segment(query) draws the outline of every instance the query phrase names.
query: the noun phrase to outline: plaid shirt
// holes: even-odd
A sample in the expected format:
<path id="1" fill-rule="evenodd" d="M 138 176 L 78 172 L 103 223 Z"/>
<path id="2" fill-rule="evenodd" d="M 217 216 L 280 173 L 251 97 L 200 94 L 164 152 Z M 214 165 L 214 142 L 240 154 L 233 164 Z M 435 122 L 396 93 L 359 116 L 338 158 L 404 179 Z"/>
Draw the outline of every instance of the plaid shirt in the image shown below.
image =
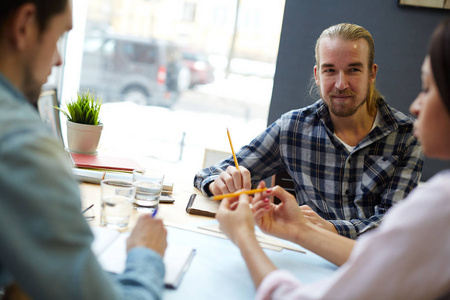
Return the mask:
<path id="1" fill-rule="evenodd" d="M 381 116 L 379 124 L 350 152 L 333 134 L 334 129 L 327 106 L 321 99 L 307 107 L 286 113 L 250 143 L 239 150 L 236 154 L 239 164 L 245 167 L 251 172 L 253 185 L 263 179 L 285 170 L 290 174 L 294 181 L 297 200 L 300 205 L 307 204 L 323 218 L 333 223 L 339 234 L 355 239 L 361 233 L 378 226 L 387 210 L 394 204 L 405 198 L 410 191 L 418 184 L 421 176 L 423 161 L 421 148 L 412 133 L 412 118 L 390 107 L 382 100 L 378 107 Z M 210 193 L 204 188 L 230 165 L 234 165 L 232 156 L 198 172 L 194 180 L 194 185 L 204 193 Z"/>

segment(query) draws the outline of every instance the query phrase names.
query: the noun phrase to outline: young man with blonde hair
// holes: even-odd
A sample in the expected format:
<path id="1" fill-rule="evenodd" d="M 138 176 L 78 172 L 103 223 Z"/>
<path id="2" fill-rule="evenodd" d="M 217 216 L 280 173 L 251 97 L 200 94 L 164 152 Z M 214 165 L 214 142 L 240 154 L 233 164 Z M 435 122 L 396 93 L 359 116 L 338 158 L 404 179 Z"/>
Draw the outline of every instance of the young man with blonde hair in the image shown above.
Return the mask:
<path id="1" fill-rule="evenodd" d="M 353 239 L 365 232 L 378 226 L 387 210 L 397 202 L 403 199 L 418 184 L 422 172 L 423 158 L 420 146 L 413 134 L 413 119 L 389 106 L 376 89 L 375 83 L 378 67 L 374 62 L 374 42 L 369 32 L 361 26 L 345 23 L 332 26 L 324 31 L 316 42 L 316 63 L 314 67 L 314 80 L 321 98 L 310 106 L 291 111 L 283 115 L 250 143 L 236 153 L 239 169 L 235 168 L 231 157 L 198 172 L 194 180 L 194 185 L 208 195 L 229 193 L 243 188 L 249 189 L 261 180 L 286 170 L 294 181 L 296 197 L 302 211 L 314 224 Z"/>

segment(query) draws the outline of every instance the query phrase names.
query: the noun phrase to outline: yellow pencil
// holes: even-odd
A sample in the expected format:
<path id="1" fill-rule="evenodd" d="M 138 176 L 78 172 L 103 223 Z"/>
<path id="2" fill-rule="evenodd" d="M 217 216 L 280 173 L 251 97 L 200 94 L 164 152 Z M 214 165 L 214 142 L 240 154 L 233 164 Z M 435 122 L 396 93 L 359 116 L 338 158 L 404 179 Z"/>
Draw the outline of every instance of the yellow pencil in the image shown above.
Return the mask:
<path id="1" fill-rule="evenodd" d="M 253 194 L 263 192 L 267 190 L 269 188 L 264 188 L 260 189 L 244 190 L 243 191 L 232 193 L 220 195 L 213 196 L 212 199 L 215 200 L 221 200 L 225 198 L 238 196 L 242 194 Z"/>
<path id="2" fill-rule="evenodd" d="M 227 129 L 227 133 L 229 141 L 231 148 L 232 153 L 234 160 L 236 169 L 239 171 L 239 167 L 238 163 L 234 150 L 231 139 L 230 134 L 228 128 Z"/>

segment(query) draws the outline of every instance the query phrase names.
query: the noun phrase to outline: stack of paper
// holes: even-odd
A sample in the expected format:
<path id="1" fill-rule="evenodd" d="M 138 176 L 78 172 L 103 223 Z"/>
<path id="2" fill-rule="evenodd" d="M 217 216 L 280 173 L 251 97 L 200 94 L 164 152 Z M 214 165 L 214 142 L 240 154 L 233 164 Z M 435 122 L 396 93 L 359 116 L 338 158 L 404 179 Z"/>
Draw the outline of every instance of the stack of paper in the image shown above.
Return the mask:
<path id="1" fill-rule="evenodd" d="M 94 155 L 81 154 L 73 153 L 69 153 L 72 159 L 75 167 L 79 168 L 83 168 L 99 170 L 112 170 L 126 172 L 131 172 L 136 169 L 141 169 L 141 166 L 137 162 L 133 160 L 128 158 L 118 157 L 99 155 L 100 154 Z"/>

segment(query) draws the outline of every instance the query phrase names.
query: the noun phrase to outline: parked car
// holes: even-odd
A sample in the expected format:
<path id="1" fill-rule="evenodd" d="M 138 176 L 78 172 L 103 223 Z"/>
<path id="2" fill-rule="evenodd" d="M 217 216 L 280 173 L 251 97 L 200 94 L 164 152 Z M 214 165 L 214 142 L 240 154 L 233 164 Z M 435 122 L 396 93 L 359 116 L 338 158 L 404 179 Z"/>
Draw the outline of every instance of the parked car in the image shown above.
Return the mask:
<path id="1" fill-rule="evenodd" d="M 183 63 L 179 47 L 174 42 L 149 38 L 140 38 L 125 36 L 103 35 L 88 35 L 85 39 L 80 82 L 80 91 L 88 90 L 93 91 L 98 95 L 102 96 L 104 102 L 129 101 L 144 105 L 155 105 L 170 107 L 176 101 L 180 94 L 189 84 L 189 71 Z"/>
<path id="2" fill-rule="evenodd" d="M 190 71 L 190 82 L 189 87 L 191 88 L 199 84 L 205 84 L 214 82 L 215 79 L 214 74 L 214 69 L 208 60 L 207 56 L 205 54 L 198 51 L 184 49 L 182 52 L 183 61 Z"/>

